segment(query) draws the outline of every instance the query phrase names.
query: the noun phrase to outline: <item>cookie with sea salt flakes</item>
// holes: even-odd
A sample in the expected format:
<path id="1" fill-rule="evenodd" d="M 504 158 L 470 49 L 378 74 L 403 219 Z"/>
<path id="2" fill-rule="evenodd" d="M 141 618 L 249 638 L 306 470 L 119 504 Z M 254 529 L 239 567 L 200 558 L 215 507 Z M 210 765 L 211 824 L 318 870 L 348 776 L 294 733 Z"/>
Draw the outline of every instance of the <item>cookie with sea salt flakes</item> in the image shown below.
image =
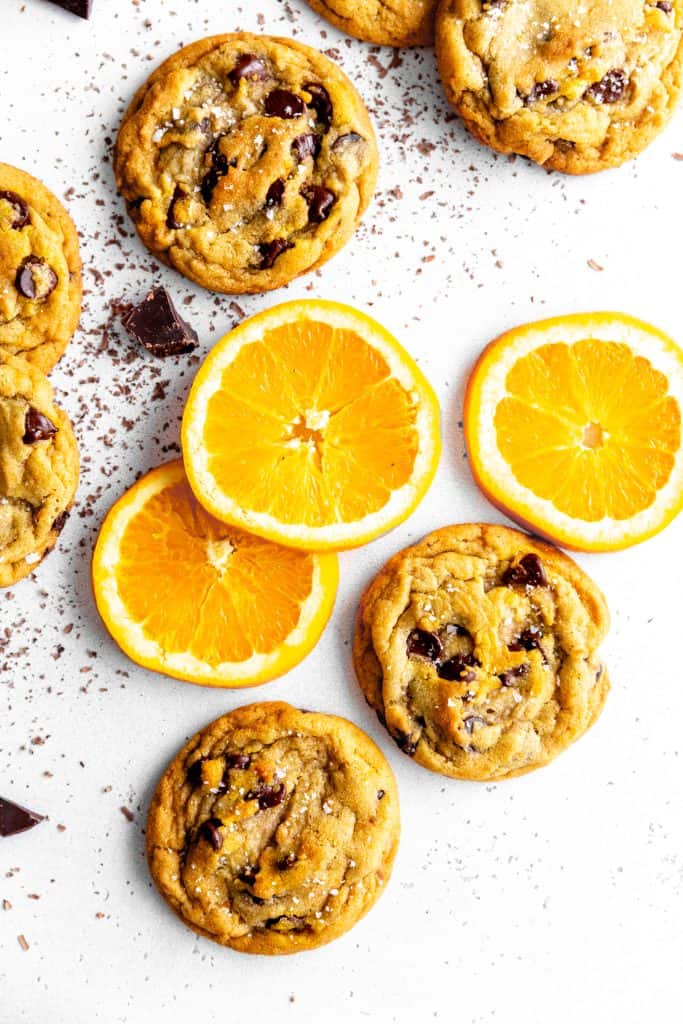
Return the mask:
<path id="1" fill-rule="evenodd" d="M 184 923 L 202 935 L 244 953 L 285 954 L 316 948 L 344 934 L 374 905 L 390 875 L 400 832 L 398 793 L 392 772 L 382 753 L 362 731 L 343 718 L 297 709 L 279 701 L 239 707 L 207 726 L 185 745 L 162 776 L 151 804 L 146 831 L 149 868 L 160 893 Z"/>
<path id="2" fill-rule="evenodd" d="M 308 0 L 309 5 L 319 14 L 336 27 L 361 40 L 379 45 L 402 47 L 430 45 L 434 37 L 434 17 L 438 0 L 392 0 L 391 5 L 384 0 Z"/>
<path id="3" fill-rule="evenodd" d="M 77 231 L 71 219 L 61 203 L 42 183 L 24 170 L 0 162 L 0 349 L 21 356 L 45 372 L 49 372 L 62 354 L 77 327 L 81 309 L 81 264 Z"/>
<path id="4" fill-rule="evenodd" d="M 546 167 L 577 175 L 616 166 L 644 149 L 668 121 L 679 99 L 683 58 L 683 0 L 592 0 L 580 4 L 564 0 L 441 0 L 436 19 L 437 58 L 446 94 L 472 135 L 497 151 L 524 155 Z"/>
<path id="5" fill-rule="evenodd" d="M 0 586 L 10 586 L 34 570 L 45 555 L 51 550 L 66 522 L 75 496 L 79 474 L 78 446 L 68 417 L 54 402 L 52 387 L 42 372 L 22 359 L 0 352 Z"/>
<path id="6" fill-rule="evenodd" d="M 514 529 L 481 523 L 444 527 L 393 557 L 370 585 L 360 603 L 354 646 L 354 667 L 364 695 L 399 747 L 424 767 L 454 778 L 488 781 L 522 774 L 548 763 L 588 729 L 600 715 L 610 684 L 597 650 L 610 624 L 605 600 L 592 580 L 565 554 Z"/>
<path id="7" fill-rule="evenodd" d="M 207 289 L 228 293 L 255 293 L 280 287 L 298 275 L 320 266 L 349 240 L 372 197 L 378 169 L 377 145 L 367 110 L 353 85 L 333 62 L 319 52 L 293 40 L 239 33 L 212 37 L 191 44 L 165 61 L 139 90 L 121 126 L 116 148 L 115 167 L 117 182 L 142 241 L 160 259 Z"/>

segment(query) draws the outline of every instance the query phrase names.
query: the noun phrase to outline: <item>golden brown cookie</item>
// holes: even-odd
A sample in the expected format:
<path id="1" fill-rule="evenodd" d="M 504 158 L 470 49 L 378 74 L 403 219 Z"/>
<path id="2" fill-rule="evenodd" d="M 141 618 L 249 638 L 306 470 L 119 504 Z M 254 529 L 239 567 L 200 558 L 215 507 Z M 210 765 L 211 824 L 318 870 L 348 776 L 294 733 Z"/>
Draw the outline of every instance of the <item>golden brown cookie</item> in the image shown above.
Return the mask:
<path id="1" fill-rule="evenodd" d="M 592 0 L 578 5 L 570 0 L 441 0 L 436 22 L 437 55 L 446 95 L 476 139 L 503 153 L 519 153 L 547 167 L 574 174 L 590 173 L 615 166 L 643 151 L 667 122 L 677 103 L 681 86 L 683 0 Z"/>
<path id="2" fill-rule="evenodd" d="M 152 876 L 164 898 L 187 925 L 216 942 L 247 953 L 288 954 L 318 947 L 345 933 L 375 903 L 390 875 L 400 832 L 398 794 L 391 769 L 376 745 L 352 723 L 334 716 L 299 710 L 281 701 L 248 705 L 222 716 L 191 739 L 171 763 L 161 779 L 151 805 L 147 827 L 148 860 Z"/>
<path id="3" fill-rule="evenodd" d="M 309 5 L 332 24 L 358 39 L 380 45 L 399 47 L 430 45 L 434 38 L 434 16 L 438 0 L 308 0 Z"/>
<path id="4" fill-rule="evenodd" d="M 354 646 L 354 667 L 365 696 L 400 748 L 424 767 L 456 778 L 485 781 L 518 775 L 546 764 L 582 734 L 598 717 L 609 689 L 607 674 L 596 652 L 610 624 L 607 608 L 599 589 L 573 561 L 557 549 L 507 527 L 478 524 L 444 527 L 391 559 L 368 588 L 361 601 Z"/>
<path id="5" fill-rule="evenodd" d="M 23 170 L 0 162 L 0 348 L 23 357 L 45 372 L 49 372 L 62 354 L 77 327 L 81 309 L 81 264 L 77 231 L 70 217 L 58 199 L 39 181 Z"/>
<path id="6" fill-rule="evenodd" d="M 24 360 L 0 352 L 0 586 L 10 586 L 31 572 L 52 548 L 65 524 L 74 499 L 79 477 L 79 457 L 77 444 L 68 416 L 54 404 L 52 387 L 41 371 Z"/>
<path id="7" fill-rule="evenodd" d="M 116 179 L 143 243 L 162 260 L 207 289 L 229 293 L 254 293 L 276 288 L 324 263 L 349 240 L 372 197 L 378 169 L 378 152 L 371 122 L 359 94 L 338 67 L 318 51 L 292 40 L 238 33 L 200 40 L 167 59 L 138 92 L 122 124 L 117 143 L 115 163 Z"/>

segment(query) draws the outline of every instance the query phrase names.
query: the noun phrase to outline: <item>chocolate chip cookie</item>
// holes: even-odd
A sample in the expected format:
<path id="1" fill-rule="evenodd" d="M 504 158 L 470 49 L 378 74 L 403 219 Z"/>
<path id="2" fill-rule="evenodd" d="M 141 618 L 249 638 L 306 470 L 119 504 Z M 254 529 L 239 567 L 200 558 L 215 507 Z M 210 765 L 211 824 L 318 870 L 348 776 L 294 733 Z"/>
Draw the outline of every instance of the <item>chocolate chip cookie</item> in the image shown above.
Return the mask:
<path id="1" fill-rule="evenodd" d="M 592 0 L 578 5 L 570 0 L 441 0 L 436 22 L 437 57 L 446 94 L 472 135 L 499 152 L 521 154 L 549 168 L 575 174 L 590 173 L 620 164 L 643 150 L 667 122 L 676 105 L 681 87 L 683 0 Z"/>
<path id="2" fill-rule="evenodd" d="M 398 795 L 392 772 L 382 753 L 363 732 L 343 718 L 295 709 L 282 701 L 248 705 L 222 716 L 191 739 L 171 763 L 159 783 L 151 805 L 147 827 L 147 846 L 150 871 L 163 897 L 187 925 L 208 938 L 242 952 L 268 954 L 292 953 L 320 946 L 343 934 L 375 903 L 390 875 L 400 831 Z"/>
<path id="3" fill-rule="evenodd" d="M 358 39 L 376 44 L 397 47 L 428 45 L 434 41 L 434 15 L 438 0 L 344 0 L 308 0 L 309 5 L 332 24 Z"/>
<path id="4" fill-rule="evenodd" d="M 354 667 L 364 695 L 399 747 L 423 766 L 454 778 L 491 781 L 521 774 L 546 764 L 588 729 L 600 713 L 609 689 L 607 673 L 596 652 L 610 624 L 605 601 L 596 586 L 570 558 L 551 546 L 508 527 L 470 524 L 441 528 L 391 559 L 369 587 L 361 601 L 354 646 Z"/>
<path id="5" fill-rule="evenodd" d="M 79 457 L 77 444 L 68 416 L 54 404 L 52 387 L 41 371 L 24 360 L 0 352 L 0 586 L 10 586 L 31 572 L 54 545 L 67 520 L 77 487 L 79 472 Z"/>
<path id="6" fill-rule="evenodd" d="M 78 325 L 81 307 L 81 264 L 77 231 L 71 219 L 58 199 L 39 181 L 23 170 L 0 162 L 0 348 L 23 357 L 45 372 L 49 372 L 62 354 Z"/>
<path id="7" fill-rule="evenodd" d="M 116 148 L 115 169 L 118 184 L 143 243 L 159 258 L 205 288 L 226 293 L 254 293 L 280 287 L 298 275 L 321 265 L 349 240 L 372 197 L 378 168 L 378 153 L 370 118 L 355 88 L 336 65 L 320 53 L 293 40 L 241 33 L 207 38 L 184 48 L 160 66 L 136 95 L 121 127 Z"/>

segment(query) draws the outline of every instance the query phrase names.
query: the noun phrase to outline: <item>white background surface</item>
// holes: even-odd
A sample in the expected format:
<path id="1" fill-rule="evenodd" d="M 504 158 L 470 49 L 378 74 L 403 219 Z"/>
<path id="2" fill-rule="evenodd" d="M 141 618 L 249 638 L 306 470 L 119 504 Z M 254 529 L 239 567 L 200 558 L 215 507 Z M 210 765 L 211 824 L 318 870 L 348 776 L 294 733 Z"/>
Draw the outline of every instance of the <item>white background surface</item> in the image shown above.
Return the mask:
<path id="1" fill-rule="evenodd" d="M 0 897 L 13 905 L 0 915 L 0 1024 L 69 1024 L 210 1021 L 457 1022 L 679 1024 L 682 1017 L 683 831 L 680 722 L 683 718 L 681 522 L 630 552 L 579 559 L 608 594 L 614 625 L 605 649 L 614 688 L 598 726 L 552 765 L 525 778 L 493 786 L 458 783 L 426 772 L 397 751 L 366 707 L 350 670 L 349 641 L 359 592 L 387 556 L 439 524 L 474 519 L 501 520 L 471 484 L 458 420 L 467 370 L 484 344 L 505 327 L 540 316 L 594 308 L 624 308 L 683 338 L 679 237 L 683 211 L 682 116 L 636 163 L 591 178 L 572 179 L 491 155 L 468 138 L 442 100 L 431 51 L 393 53 L 348 40 L 313 15 L 303 1 L 95 0 L 93 19 L 84 23 L 42 0 L 2 0 L 0 23 L 0 159 L 26 167 L 67 200 L 82 236 L 87 294 L 82 326 L 52 379 L 77 428 L 84 464 L 78 507 L 52 556 L 32 578 L 0 594 L 0 791 L 50 817 L 30 834 L 0 841 Z M 112 183 L 109 154 L 123 108 L 154 65 L 180 45 L 207 34 L 240 28 L 291 35 L 336 54 L 365 97 L 378 126 L 384 161 L 376 201 L 353 242 L 320 272 L 279 293 L 237 301 L 248 314 L 291 296 L 340 298 L 369 310 L 397 334 L 430 377 L 441 398 L 445 447 L 437 481 L 416 514 L 393 534 L 341 559 L 343 577 L 333 621 L 307 662 L 279 681 L 245 694 L 199 689 L 137 669 L 119 652 L 97 619 L 89 589 L 89 560 L 98 525 L 110 503 L 142 472 L 175 454 L 180 410 L 195 368 L 186 357 L 162 362 L 139 351 L 112 320 L 111 300 L 137 300 L 154 282 L 166 283 L 201 336 L 203 352 L 235 323 L 239 311 L 156 264 L 137 243 Z M 145 811 L 157 776 L 186 737 L 244 699 L 280 698 L 349 716 L 377 739 L 397 773 L 402 798 L 403 838 L 393 878 L 378 906 L 352 932 L 325 949 L 291 958 L 244 957 L 197 938 L 174 918 L 151 888 L 142 854 Z"/>

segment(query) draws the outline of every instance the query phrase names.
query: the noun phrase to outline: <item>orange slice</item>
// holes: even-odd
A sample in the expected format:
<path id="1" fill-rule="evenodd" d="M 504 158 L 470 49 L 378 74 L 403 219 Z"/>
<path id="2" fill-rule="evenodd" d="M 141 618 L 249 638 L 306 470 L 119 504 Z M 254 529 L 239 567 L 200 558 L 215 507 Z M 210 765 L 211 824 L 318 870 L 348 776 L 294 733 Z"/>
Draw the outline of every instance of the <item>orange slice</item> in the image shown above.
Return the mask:
<path id="1" fill-rule="evenodd" d="M 683 455 L 681 449 L 681 410 L 683 406 L 683 352 L 668 336 L 651 326 L 621 313 L 594 313 L 560 317 L 515 328 L 493 341 L 484 351 L 470 376 L 465 403 L 465 435 L 474 477 L 489 499 L 510 517 L 566 547 L 589 551 L 617 550 L 638 542 L 660 531 L 683 508 Z"/>
<path id="2" fill-rule="evenodd" d="M 273 307 L 242 323 L 215 346 L 197 373 L 183 417 L 182 446 L 189 481 L 199 501 L 218 518 L 280 543 L 309 550 L 342 549 L 359 546 L 404 521 L 423 497 L 436 471 L 440 449 L 438 404 L 431 386 L 405 350 L 381 325 L 359 311 L 332 301 L 294 301 Z"/>
<path id="3" fill-rule="evenodd" d="M 337 558 L 332 554 L 318 555 L 296 551 L 250 535 L 214 519 L 198 504 L 188 484 L 181 459 L 149 472 L 119 499 L 108 514 L 101 529 L 93 556 L 92 575 L 96 605 L 108 630 L 127 655 L 142 666 L 194 683 L 216 686 L 235 687 L 255 685 L 281 675 L 303 659 L 316 644 L 332 611 L 338 582 Z"/>

